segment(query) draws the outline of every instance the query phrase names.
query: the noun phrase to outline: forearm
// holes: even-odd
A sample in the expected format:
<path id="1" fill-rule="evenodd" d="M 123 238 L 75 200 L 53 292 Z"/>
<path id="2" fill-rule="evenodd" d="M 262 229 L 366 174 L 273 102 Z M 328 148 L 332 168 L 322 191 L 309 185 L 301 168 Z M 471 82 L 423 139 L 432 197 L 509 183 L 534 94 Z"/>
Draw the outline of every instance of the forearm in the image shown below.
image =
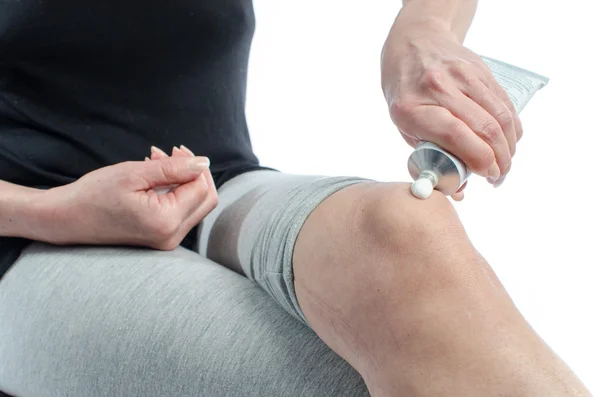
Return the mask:
<path id="1" fill-rule="evenodd" d="M 404 0 L 402 9 L 396 21 L 395 26 L 417 23 L 436 23 L 444 26 L 454 34 L 461 43 L 464 39 L 474 17 L 477 5 L 477 0 Z"/>
<path id="2" fill-rule="evenodd" d="M 13 184 L 0 180 L 0 237 L 20 237 L 32 239 L 39 239 L 40 231 L 40 219 L 42 218 L 41 207 L 39 203 L 43 195 L 43 191 Z"/>

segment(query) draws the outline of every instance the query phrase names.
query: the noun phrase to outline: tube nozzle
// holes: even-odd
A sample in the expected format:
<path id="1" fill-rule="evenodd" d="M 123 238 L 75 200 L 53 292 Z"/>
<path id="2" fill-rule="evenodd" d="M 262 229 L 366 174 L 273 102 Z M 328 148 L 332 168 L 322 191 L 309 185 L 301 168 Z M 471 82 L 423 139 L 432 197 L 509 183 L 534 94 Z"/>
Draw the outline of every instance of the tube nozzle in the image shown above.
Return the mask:
<path id="1" fill-rule="evenodd" d="M 423 171 L 417 179 L 412 183 L 411 190 L 414 196 L 420 199 L 426 199 L 430 197 L 434 189 L 438 182 L 436 174 L 430 171 Z"/>

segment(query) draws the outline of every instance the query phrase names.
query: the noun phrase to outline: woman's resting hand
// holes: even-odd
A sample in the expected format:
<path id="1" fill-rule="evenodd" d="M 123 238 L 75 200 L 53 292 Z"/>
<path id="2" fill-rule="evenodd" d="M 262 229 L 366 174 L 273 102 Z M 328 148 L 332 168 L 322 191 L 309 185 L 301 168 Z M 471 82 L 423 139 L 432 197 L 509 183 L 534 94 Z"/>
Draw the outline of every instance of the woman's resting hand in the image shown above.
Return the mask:
<path id="1" fill-rule="evenodd" d="M 175 249 L 191 229 L 216 207 L 218 200 L 217 192 L 210 172 L 208 158 L 191 156 L 166 157 L 152 161 L 125 162 L 91 172 L 73 183 L 47 191 L 42 204 L 46 210 L 42 211 L 45 234 L 41 239 L 56 244 L 68 244 L 137 245 L 163 250 Z M 165 194 L 157 194 L 154 188 L 176 184 L 173 190 Z"/>

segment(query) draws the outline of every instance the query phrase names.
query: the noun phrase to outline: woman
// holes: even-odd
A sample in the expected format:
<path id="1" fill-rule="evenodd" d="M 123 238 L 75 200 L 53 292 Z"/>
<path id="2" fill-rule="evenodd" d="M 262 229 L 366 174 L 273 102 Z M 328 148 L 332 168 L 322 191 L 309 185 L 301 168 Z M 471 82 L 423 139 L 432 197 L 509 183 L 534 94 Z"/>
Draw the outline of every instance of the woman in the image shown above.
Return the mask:
<path id="1" fill-rule="evenodd" d="M 251 149 L 244 116 L 245 72 L 254 22 L 251 2 L 188 1 L 176 6 L 161 3 L 149 9 L 141 2 L 82 2 L 61 0 L 42 3 L 36 1 L 4 2 L 0 5 L 1 29 L 0 171 L 3 227 L 12 210 L 8 201 L 23 205 L 44 192 L 37 203 L 49 209 L 43 226 L 0 234 L 58 244 L 79 244 L 142 246 L 175 251 L 164 252 L 125 248 L 62 247 L 40 244 L 27 245 L 26 239 L 2 238 L 0 256 L 5 271 L 21 255 L 1 283 L 0 389 L 17 396 L 26 396 L 275 395 L 367 395 L 361 378 L 305 327 L 284 312 L 255 284 L 189 250 L 198 244 L 195 226 L 217 205 L 217 188 L 241 173 L 261 169 Z M 173 170 L 183 162 L 170 162 L 155 167 L 146 169 L 183 185 L 173 192 L 179 202 L 171 206 L 168 195 L 147 195 L 157 208 L 119 207 L 118 184 L 140 170 L 106 166 L 149 157 L 151 145 L 169 148 L 183 143 L 213 160 L 210 173 L 206 157 L 199 158 L 200 167 L 183 176 Z M 249 180 L 232 188 L 243 191 L 263 182 Z M 60 207 L 75 217 L 63 225 Z M 8 219 L 9 227 L 28 218 Z M 211 232 L 205 221 L 203 239 Z M 178 216 L 174 231 L 168 223 Z M 56 191 L 56 201 L 44 195 Z M 174 157 L 185 153 L 173 148 Z M 161 158 L 156 149 L 151 157 Z M 11 195 L 24 197 L 9 201 Z"/>
<path id="2" fill-rule="evenodd" d="M 0 288 L 0 389 L 16 396 L 352 396 L 379 395 L 432 395 L 431 390 L 446 390 L 452 395 L 531 395 L 560 383 L 582 392 L 583 388 L 531 332 L 499 287 L 468 276 L 455 288 L 433 288 L 447 273 L 418 262 L 449 264 L 454 255 L 433 258 L 435 251 L 419 245 L 428 240 L 389 240 L 389 236 L 430 233 L 438 226 L 450 231 L 451 245 L 463 247 L 456 258 L 472 258 L 476 274 L 487 265 L 470 249 L 454 215 L 440 195 L 420 204 L 408 196 L 405 184 L 384 185 L 353 178 L 332 178 L 286 175 L 261 166 L 253 153 L 244 116 L 247 61 L 255 21 L 250 0 L 190 0 L 172 3 L 128 1 L 20 0 L 0 4 L 0 260 L 4 267 Z M 505 177 L 522 128 L 508 99 L 479 58 L 460 45 L 475 10 L 474 1 L 412 0 L 401 12 L 384 51 L 384 88 L 396 122 L 411 145 L 421 139 L 433 140 L 465 159 L 470 168 L 497 184 Z M 494 309 L 494 317 L 471 314 L 482 338 L 447 338 L 457 318 L 448 308 L 478 306 L 465 295 L 474 281 Z M 456 347 L 456 354 L 438 355 L 421 348 L 432 344 L 420 324 L 446 331 L 435 335 L 436 346 Z M 434 313 L 412 298 L 432 293 L 439 298 L 434 322 L 416 320 L 415 314 Z M 485 374 L 518 363 L 530 364 L 487 383 L 473 373 Z M 496 353 L 466 347 L 494 345 L 499 340 L 515 349 Z M 500 317 L 512 319 L 504 336 L 488 325 Z M 430 224 L 413 221 L 423 211 L 440 217 Z M 479 75 L 482 83 L 466 86 L 464 76 Z M 481 365 L 460 366 L 465 357 Z M 410 266 L 397 266 L 396 258 L 410 261 Z M 527 347 L 506 340 L 529 340 Z M 435 270 L 421 280 L 427 267 Z M 548 365 L 558 371 L 543 372 Z M 388 237 L 372 239 L 373 233 Z"/>

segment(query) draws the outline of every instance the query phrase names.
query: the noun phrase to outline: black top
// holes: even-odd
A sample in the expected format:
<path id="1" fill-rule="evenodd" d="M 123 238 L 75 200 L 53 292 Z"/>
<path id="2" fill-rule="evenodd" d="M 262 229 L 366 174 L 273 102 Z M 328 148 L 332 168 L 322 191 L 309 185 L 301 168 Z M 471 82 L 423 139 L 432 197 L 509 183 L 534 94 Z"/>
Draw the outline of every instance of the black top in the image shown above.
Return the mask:
<path id="1" fill-rule="evenodd" d="M 197 154 L 208 156 L 217 186 L 243 172 L 260 168 L 251 146 L 245 116 L 245 97 L 248 57 L 255 21 L 251 0 L 6 0 L 0 2 L 0 179 L 20 185 L 44 188 L 70 183 L 94 169 L 129 160 L 144 160 L 153 144 L 168 151 L 172 146 L 184 144 Z M 26 242 L 15 239 L 0 238 L 0 278 Z"/>

